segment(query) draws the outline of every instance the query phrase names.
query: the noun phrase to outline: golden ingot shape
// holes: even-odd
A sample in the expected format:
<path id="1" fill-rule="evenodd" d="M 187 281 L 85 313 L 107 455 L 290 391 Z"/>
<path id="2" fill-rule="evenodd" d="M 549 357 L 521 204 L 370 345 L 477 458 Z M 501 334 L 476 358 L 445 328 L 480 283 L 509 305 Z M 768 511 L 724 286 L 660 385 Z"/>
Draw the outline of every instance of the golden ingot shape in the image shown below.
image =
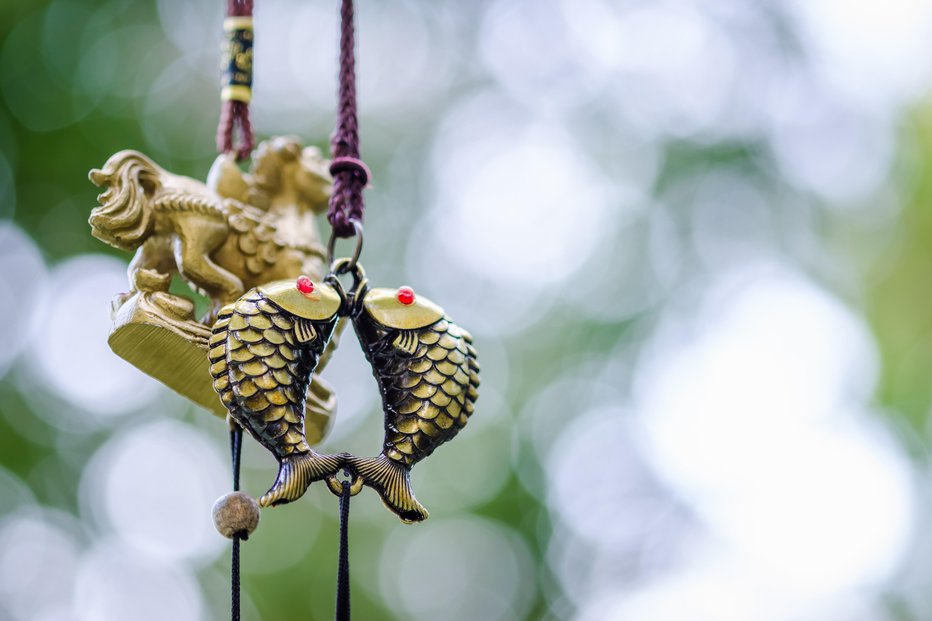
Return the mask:
<path id="1" fill-rule="evenodd" d="M 219 343 L 211 338 L 211 327 L 221 308 L 235 301 L 251 288 L 282 279 L 292 281 L 304 273 L 317 283 L 324 275 L 326 251 L 320 241 L 315 215 L 326 211 L 332 183 L 328 170 L 329 164 L 314 147 L 304 148 L 292 138 L 275 138 L 261 143 L 253 155 L 251 170 L 244 174 L 231 156 L 218 156 L 205 183 L 169 173 L 138 151 L 117 152 L 99 169 L 90 172 L 91 181 L 103 189 L 89 219 L 93 235 L 113 247 L 135 253 L 129 265 L 129 292 L 117 295 L 111 303 L 113 324 L 108 343 L 116 354 L 221 418 L 228 412 L 212 388 L 208 351 Z M 328 385 L 314 376 L 307 402 L 307 438 L 315 443 L 328 431 L 336 400 Z M 210 304 L 207 316 L 197 318 L 192 298 L 168 291 L 175 277 L 207 296 Z M 266 300 L 242 304 L 239 322 L 259 315 Z M 252 327 L 264 334 L 262 319 Z"/>

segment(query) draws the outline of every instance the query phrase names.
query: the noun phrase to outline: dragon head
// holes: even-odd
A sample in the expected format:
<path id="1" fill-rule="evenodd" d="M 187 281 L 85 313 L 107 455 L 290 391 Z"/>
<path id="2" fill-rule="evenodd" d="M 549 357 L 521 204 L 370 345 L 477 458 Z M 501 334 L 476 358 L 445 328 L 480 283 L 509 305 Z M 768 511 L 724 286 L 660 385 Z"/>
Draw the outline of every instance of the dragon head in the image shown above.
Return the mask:
<path id="1" fill-rule="evenodd" d="M 146 156 L 136 151 L 126 150 L 112 155 L 101 169 L 90 170 L 89 177 L 93 184 L 105 189 L 98 197 L 99 206 L 92 210 L 89 219 L 93 235 L 108 244 L 119 249 L 131 251 L 140 246 L 151 233 L 154 225 L 150 200 L 161 189 L 161 180 L 166 173 Z"/>

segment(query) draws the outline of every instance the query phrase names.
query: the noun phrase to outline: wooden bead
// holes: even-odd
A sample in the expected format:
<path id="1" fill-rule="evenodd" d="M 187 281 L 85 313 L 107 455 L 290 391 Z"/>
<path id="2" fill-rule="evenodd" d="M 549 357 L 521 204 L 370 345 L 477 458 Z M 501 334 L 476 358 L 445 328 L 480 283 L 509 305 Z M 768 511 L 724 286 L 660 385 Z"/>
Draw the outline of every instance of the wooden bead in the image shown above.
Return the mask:
<path id="1" fill-rule="evenodd" d="M 260 517 L 260 510 L 257 502 L 249 496 L 241 492 L 231 492 L 218 499 L 213 505 L 212 513 L 215 526 L 219 533 L 228 538 L 232 539 L 234 534 L 243 532 L 247 535 L 252 534 L 258 525 Z"/>

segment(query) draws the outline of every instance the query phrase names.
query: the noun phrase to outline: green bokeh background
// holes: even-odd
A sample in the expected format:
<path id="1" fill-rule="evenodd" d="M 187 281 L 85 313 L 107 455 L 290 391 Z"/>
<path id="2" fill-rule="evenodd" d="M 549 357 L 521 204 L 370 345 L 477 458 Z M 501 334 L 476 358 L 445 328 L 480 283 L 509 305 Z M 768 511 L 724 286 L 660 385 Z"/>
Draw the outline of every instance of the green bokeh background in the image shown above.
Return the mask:
<path id="1" fill-rule="evenodd" d="M 0 218 L 10 219 L 33 239 L 50 266 L 84 253 L 129 257 L 91 238 L 86 219 L 96 197 L 86 173 L 122 148 L 138 148 L 170 171 L 203 179 L 213 159 L 212 137 L 218 108 L 215 63 L 207 54 L 193 74 L 202 78 L 197 89 L 168 85 L 162 94 L 150 95 L 150 82 L 172 63 L 190 61 L 163 35 L 158 7 L 151 1 L 4 1 L 0 6 Z M 871 404 L 917 473 L 917 497 L 925 499 L 932 397 L 932 211 L 932 123 L 928 105 L 920 98 L 896 113 L 895 156 L 883 187 L 896 189 L 898 212 L 880 222 L 868 209 L 835 209 L 828 198 L 794 186 L 773 163 L 764 137 L 652 136 L 659 155 L 657 175 L 646 201 L 667 199 L 669 223 L 689 264 L 689 214 L 676 204 L 677 186 L 696 176 L 721 170 L 767 189 L 773 221 L 806 219 L 810 237 L 801 245 L 789 239 L 778 252 L 866 320 L 880 350 L 880 380 Z M 473 460 L 500 459 L 509 477 L 491 499 L 468 508 L 463 515 L 506 527 L 528 552 L 521 619 L 574 619 L 574 605 L 564 598 L 547 550 L 562 535 L 545 498 L 528 490 L 547 477 L 527 435 L 516 431 L 519 414 L 570 369 L 606 367 L 617 351 L 629 366 L 671 299 L 704 278 L 693 271 L 693 280 L 681 277 L 661 293 L 644 288 L 654 302 L 623 318 L 599 320 L 549 298 L 572 292 L 573 281 L 557 283 L 552 291 L 536 291 L 544 310 L 529 321 L 529 329 L 486 339 L 510 375 L 476 414 L 498 417 L 487 442 L 475 443 L 466 455 L 443 449 L 420 468 L 450 469 L 470 478 Z M 394 283 L 414 252 L 407 245 L 415 224 L 433 212 L 422 190 L 434 131 L 459 102 L 489 86 L 493 78 L 476 66 L 473 44 L 485 21 L 498 19 L 494 3 L 405 3 L 406 8 L 437 20 L 454 20 L 459 38 L 450 42 L 458 72 L 441 95 L 407 113 L 378 114 L 361 101 L 364 154 L 378 181 L 369 193 L 367 264 L 371 279 Z M 246 618 L 325 619 L 332 615 L 337 549 L 337 500 L 319 488 L 296 506 L 264 513 L 261 528 L 244 547 L 243 589 L 247 595 Z M 84 463 L 119 429 L 158 418 L 156 406 L 83 433 L 62 432 L 33 410 L 38 403 L 12 371 L 0 380 L 0 465 L 29 486 L 37 504 L 87 521 L 78 498 Z M 353 508 L 368 517 L 352 526 L 353 610 L 358 619 L 407 618 L 379 591 L 379 581 L 391 565 L 385 542 L 396 541 L 398 551 L 430 531 L 396 525 L 374 499 L 362 495 Z M 932 578 L 917 559 L 918 543 L 889 581 L 865 590 L 874 619 L 923 619 L 932 607 L 916 595 Z M 608 121 L 610 105 L 596 95 L 556 121 L 587 142 L 587 153 L 597 169 L 624 134 Z M 228 550 L 207 566 L 195 568 L 204 598 L 203 618 L 226 618 Z M 221 454 L 226 440 L 222 422 L 164 394 L 164 414 L 210 436 Z M 306 119 L 289 131 L 326 150 L 332 112 L 309 105 Z M 280 571 L 252 572 L 250 561 L 286 550 L 290 536 L 310 543 L 299 561 Z M 258 447 L 248 444 L 243 488 L 259 492 L 266 484 L 273 465 Z M 365 451 L 380 440 L 379 411 L 372 407 L 345 449 Z M 393 567 L 408 580 L 419 581 L 425 568 L 408 566 L 401 554 Z M 620 363 L 611 390 L 627 392 L 633 372 Z M 478 600 L 499 597 L 466 584 L 451 585 Z M 585 268 L 605 271 L 610 281 L 613 267 L 596 253 Z M 541 213 L 541 218 L 562 218 L 573 228 L 573 205 L 563 213 Z M 599 401 L 597 395 L 576 395 L 580 411 Z M 929 519 L 926 506 L 919 502 L 914 516 L 919 528 Z M 457 558 L 444 560 L 455 582 Z M 259 138 L 277 133 L 258 122 Z M 399 149 L 409 154 L 403 169 L 395 156 Z M 86 525 L 86 542 L 96 537 L 93 525 Z M 322 93 L 331 93 L 334 84 L 314 85 Z M 453 520 L 457 517 L 439 507 L 436 515 Z M 202 33 L 206 41 L 216 37 L 219 28 Z M 262 98 L 262 75 L 257 76 L 257 98 Z M 886 200 L 880 191 L 863 202 Z M 220 5 L 204 9 L 219 16 Z"/>

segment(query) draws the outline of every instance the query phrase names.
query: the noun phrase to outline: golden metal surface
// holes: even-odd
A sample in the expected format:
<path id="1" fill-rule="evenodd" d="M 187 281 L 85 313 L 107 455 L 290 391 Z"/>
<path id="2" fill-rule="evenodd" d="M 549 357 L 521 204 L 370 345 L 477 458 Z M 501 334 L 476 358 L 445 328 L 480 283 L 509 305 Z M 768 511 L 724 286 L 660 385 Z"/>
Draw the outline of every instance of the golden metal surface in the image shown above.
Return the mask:
<path id="1" fill-rule="evenodd" d="M 411 330 L 425 327 L 436 322 L 443 317 L 444 313 L 442 308 L 422 296 L 416 295 L 413 303 L 408 305 L 402 304 L 397 297 L 397 289 L 377 288 L 369 290 L 365 297 L 363 303 L 366 312 L 379 324 L 399 329 Z"/>
<path id="2" fill-rule="evenodd" d="M 227 16 L 223 22 L 223 27 L 225 31 L 236 30 L 240 29 L 243 30 L 249 30 L 253 29 L 253 16 Z"/>
<path id="3" fill-rule="evenodd" d="M 341 299 L 337 292 L 329 285 L 319 282 L 314 282 L 314 289 L 311 293 L 305 294 L 298 290 L 294 280 L 285 280 L 263 285 L 259 288 L 270 300 L 284 310 L 298 317 L 313 320 L 318 320 L 334 316 L 339 310 L 341 303 Z"/>
<path id="4" fill-rule="evenodd" d="M 304 273 L 317 282 L 323 277 L 325 250 L 321 243 L 314 215 L 325 211 L 332 185 L 327 162 L 316 148 L 304 148 L 293 138 L 273 138 L 258 145 L 249 173 L 242 172 L 231 156 L 219 156 L 212 166 L 206 183 L 169 173 L 139 152 L 125 150 L 112 156 L 101 169 L 91 170 L 90 179 L 104 190 L 89 219 L 94 236 L 114 247 L 135 253 L 129 265 L 129 292 L 116 295 L 111 304 L 113 327 L 108 341 L 115 353 L 219 417 L 227 414 L 212 388 L 207 352 L 210 327 L 220 308 L 240 298 L 248 289 L 280 279 L 292 280 Z M 308 443 L 317 443 L 327 431 L 336 404 L 332 388 L 315 376 L 308 393 L 306 427 Z M 192 298 L 168 292 L 172 280 L 176 276 L 211 300 L 207 316 L 197 319 Z M 329 350 L 319 367 L 329 359 Z"/>

